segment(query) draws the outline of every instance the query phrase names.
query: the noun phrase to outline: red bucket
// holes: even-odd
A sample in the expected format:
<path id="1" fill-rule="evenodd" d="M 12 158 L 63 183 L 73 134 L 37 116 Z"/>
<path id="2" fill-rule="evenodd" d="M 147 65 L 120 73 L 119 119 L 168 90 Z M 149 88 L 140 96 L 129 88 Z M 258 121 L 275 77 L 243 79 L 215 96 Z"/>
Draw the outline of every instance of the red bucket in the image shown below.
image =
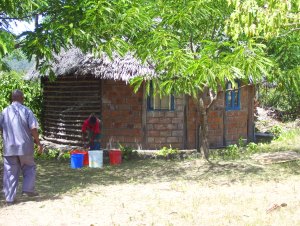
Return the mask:
<path id="1" fill-rule="evenodd" d="M 88 151 L 78 150 L 74 150 L 69 153 L 71 154 L 79 154 L 77 153 L 81 154 L 85 154 L 84 155 L 83 165 L 89 165 L 89 162 Z"/>
<path id="2" fill-rule="evenodd" d="M 110 149 L 109 154 L 110 164 L 112 165 L 116 165 L 121 164 L 122 159 L 121 150 L 115 149 L 111 150 Z"/>

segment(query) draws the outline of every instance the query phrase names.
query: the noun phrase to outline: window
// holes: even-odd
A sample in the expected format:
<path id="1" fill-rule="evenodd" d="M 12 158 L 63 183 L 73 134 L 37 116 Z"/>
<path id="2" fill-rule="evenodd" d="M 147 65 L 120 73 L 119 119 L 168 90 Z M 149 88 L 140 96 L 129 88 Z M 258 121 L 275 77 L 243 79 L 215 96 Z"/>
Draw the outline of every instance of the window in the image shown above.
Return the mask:
<path id="1" fill-rule="evenodd" d="M 233 84 L 230 82 L 229 81 L 226 85 L 226 91 L 225 98 L 226 106 L 226 110 L 240 110 L 240 82 L 238 81 L 236 81 L 234 87 Z"/>
<path id="2" fill-rule="evenodd" d="M 153 111 L 173 111 L 174 109 L 174 96 L 172 95 L 161 96 L 157 94 L 154 97 L 153 88 L 150 84 L 150 93 L 147 99 L 148 110 Z"/>

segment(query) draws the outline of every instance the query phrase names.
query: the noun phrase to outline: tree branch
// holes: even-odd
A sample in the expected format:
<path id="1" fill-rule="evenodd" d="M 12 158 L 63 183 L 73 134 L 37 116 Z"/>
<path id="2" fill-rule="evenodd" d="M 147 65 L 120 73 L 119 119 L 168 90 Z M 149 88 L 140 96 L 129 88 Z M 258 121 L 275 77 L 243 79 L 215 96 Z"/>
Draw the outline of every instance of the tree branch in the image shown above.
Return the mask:
<path id="1" fill-rule="evenodd" d="M 190 41 L 189 45 L 190 45 L 191 52 L 194 53 L 193 42 L 193 35 L 191 32 L 190 38 L 189 42 Z"/>
<path id="2" fill-rule="evenodd" d="M 283 37 L 295 31 L 296 31 L 300 30 L 300 26 L 299 28 L 297 28 L 290 30 L 286 33 L 279 36 L 277 37 Z"/>
<path id="3" fill-rule="evenodd" d="M 218 95 L 220 92 L 219 90 L 216 95 L 212 90 L 208 88 L 207 93 L 208 94 L 209 94 L 211 102 L 210 100 L 210 102 L 206 108 L 206 113 L 208 113 L 210 109 L 217 100 L 218 96 Z"/>
<path id="4" fill-rule="evenodd" d="M 30 18 L 32 18 L 34 14 L 33 15 L 29 15 L 21 17 L 0 17 L 0 20 L 22 20 Z"/>

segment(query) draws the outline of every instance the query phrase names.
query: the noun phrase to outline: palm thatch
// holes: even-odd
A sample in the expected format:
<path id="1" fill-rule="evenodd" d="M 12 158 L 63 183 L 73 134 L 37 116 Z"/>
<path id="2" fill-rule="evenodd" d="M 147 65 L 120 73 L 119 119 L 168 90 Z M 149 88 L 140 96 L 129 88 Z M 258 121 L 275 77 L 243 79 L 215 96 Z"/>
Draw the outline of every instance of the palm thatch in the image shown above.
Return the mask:
<path id="1" fill-rule="evenodd" d="M 104 52 L 100 58 L 96 58 L 91 54 L 84 54 L 80 49 L 76 48 L 72 48 L 67 50 L 63 51 L 58 55 L 54 57 L 54 60 L 52 66 L 53 73 L 57 76 L 66 76 L 70 75 L 81 76 L 91 76 L 103 79 L 108 79 L 119 80 L 127 82 L 131 79 L 138 76 L 148 77 L 150 78 L 155 76 L 155 70 L 148 65 L 143 64 L 129 53 L 122 57 L 115 53 L 113 53 L 113 60 L 106 54 Z M 35 78 L 40 76 L 39 72 L 35 70 L 30 70 L 26 77 L 29 79 Z"/>

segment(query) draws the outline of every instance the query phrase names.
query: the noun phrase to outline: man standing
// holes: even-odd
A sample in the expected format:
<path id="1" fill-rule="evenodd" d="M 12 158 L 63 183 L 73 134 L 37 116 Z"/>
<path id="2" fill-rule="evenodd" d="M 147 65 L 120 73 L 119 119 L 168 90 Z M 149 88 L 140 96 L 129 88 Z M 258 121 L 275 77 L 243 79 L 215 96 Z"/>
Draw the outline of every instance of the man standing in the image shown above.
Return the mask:
<path id="1" fill-rule="evenodd" d="M 101 121 L 93 114 L 91 114 L 84 122 L 82 126 L 82 135 L 83 145 L 84 147 L 87 146 L 86 143 L 86 133 L 88 136 L 88 145 L 91 151 L 92 150 L 100 150 L 100 146 L 101 130 Z"/>
<path id="2" fill-rule="evenodd" d="M 37 196 L 38 194 L 35 190 L 36 168 L 34 160 L 34 140 L 38 147 L 38 152 L 42 154 L 43 148 L 39 140 L 38 127 L 38 123 L 33 113 L 30 109 L 23 105 L 24 96 L 21 90 L 14 90 L 12 93 L 12 103 L 4 109 L 0 117 L 0 128 L 2 129 L 3 141 L 3 158 L 4 164 L 3 187 L 4 196 L 8 205 L 13 204 L 16 196 L 18 185 L 20 171 L 22 172 L 23 176 L 22 194 L 29 196 Z"/>

